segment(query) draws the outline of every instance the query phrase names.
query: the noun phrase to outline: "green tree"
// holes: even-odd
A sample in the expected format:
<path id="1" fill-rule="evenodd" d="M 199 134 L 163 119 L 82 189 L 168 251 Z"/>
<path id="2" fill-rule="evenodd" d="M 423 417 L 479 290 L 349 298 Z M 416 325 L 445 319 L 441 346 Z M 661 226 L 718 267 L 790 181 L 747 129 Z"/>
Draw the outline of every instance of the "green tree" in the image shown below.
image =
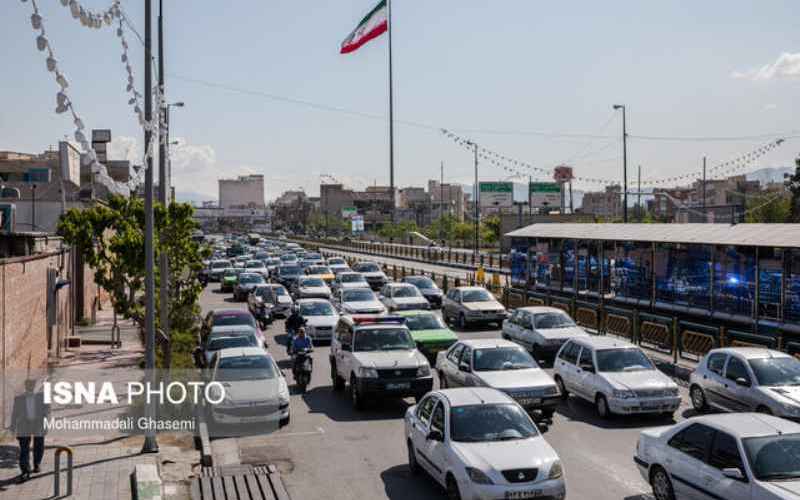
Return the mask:
<path id="1" fill-rule="evenodd" d="M 474 225 L 466 222 L 459 222 L 455 224 L 453 232 L 453 237 L 458 240 L 461 240 L 465 245 L 467 240 L 474 237 Z"/>
<path id="2" fill-rule="evenodd" d="M 442 239 L 447 240 L 453 240 L 455 228 L 457 221 L 454 215 L 446 214 L 432 222 L 430 226 L 425 230 L 425 234 L 427 237 L 437 241 Z"/>
<path id="3" fill-rule="evenodd" d="M 789 188 L 792 195 L 791 197 L 790 204 L 791 217 L 790 221 L 794 223 L 800 223 L 800 155 L 795 161 L 796 167 L 794 175 L 790 177 L 790 186 Z"/>
<path id="4" fill-rule="evenodd" d="M 500 217 L 495 215 L 484 218 L 483 222 L 481 224 L 481 237 L 483 242 L 490 244 L 494 244 L 498 242 L 501 236 L 501 221 Z"/>
<path id="5" fill-rule="evenodd" d="M 404 221 L 402 222 L 393 224 L 391 223 L 384 224 L 376 233 L 383 238 L 390 238 L 398 240 L 407 240 L 409 232 L 419 231 L 416 222 L 412 221 Z"/>
<path id="6" fill-rule="evenodd" d="M 785 223 L 792 221 L 792 197 L 788 194 L 782 195 L 778 195 L 774 193 L 766 193 L 748 200 L 747 205 L 747 209 L 745 221 L 749 223 Z"/>

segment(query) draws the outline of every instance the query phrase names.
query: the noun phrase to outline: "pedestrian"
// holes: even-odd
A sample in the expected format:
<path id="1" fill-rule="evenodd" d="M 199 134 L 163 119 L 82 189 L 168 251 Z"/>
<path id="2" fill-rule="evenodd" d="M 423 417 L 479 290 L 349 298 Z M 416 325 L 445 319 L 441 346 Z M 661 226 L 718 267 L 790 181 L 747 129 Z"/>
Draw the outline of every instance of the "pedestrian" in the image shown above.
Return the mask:
<path id="1" fill-rule="evenodd" d="M 43 392 L 35 392 L 36 386 L 36 379 L 26 379 L 25 384 L 25 392 L 15 398 L 12 412 L 11 425 L 11 430 L 15 435 L 19 444 L 19 466 L 21 471 L 20 482 L 28 481 L 31 473 L 30 462 L 31 440 L 33 440 L 33 473 L 39 473 L 42 459 L 44 454 L 45 432 L 44 422 L 49 413 L 49 405 L 45 405 Z"/>

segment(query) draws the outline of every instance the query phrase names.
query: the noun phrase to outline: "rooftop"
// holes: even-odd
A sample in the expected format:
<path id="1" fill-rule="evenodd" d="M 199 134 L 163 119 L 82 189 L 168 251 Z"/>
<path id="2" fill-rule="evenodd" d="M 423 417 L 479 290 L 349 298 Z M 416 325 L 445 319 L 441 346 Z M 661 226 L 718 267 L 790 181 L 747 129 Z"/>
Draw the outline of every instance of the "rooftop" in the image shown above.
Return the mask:
<path id="1" fill-rule="evenodd" d="M 716 414 L 692 418 L 691 420 L 700 423 L 708 424 L 726 431 L 741 438 L 764 436 L 770 436 L 780 434 L 800 433 L 800 424 L 788 420 L 765 414 L 751 413 L 731 413 L 727 414 Z"/>
<path id="2" fill-rule="evenodd" d="M 478 387 L 472 387 L 470 388 L 460 388 L 440 390 L 435 392 L 445 397 L 450 403 L 451 407 L 485 404 L 501 404 L 513 402 L 508 396 L 495 389 Z"/>

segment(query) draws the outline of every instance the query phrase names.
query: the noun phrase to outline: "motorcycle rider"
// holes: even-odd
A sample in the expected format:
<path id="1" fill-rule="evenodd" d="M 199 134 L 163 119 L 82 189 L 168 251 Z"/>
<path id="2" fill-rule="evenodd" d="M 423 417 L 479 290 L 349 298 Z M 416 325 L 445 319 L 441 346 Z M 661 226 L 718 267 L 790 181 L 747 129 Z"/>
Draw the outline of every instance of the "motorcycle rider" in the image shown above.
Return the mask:
<path id="1" fill-rule="evenodd" d="M 305 349 L 309 350 L 313 350 L 313 343 L 310 337 L 307 337 L 306 332 L 304 327 L 300 327 L 297 331 L 297 335 L 291 340 L 291 354 L 296 353 Z M 301 358 L 297 356 L 293 356 L 293 373 L 296 373 L 298 360 Z"/>
<path id="2" fill-rule="evenodd" d="M 302 328 L 305 322 L 301 315 L 298 307 L 293 307 L 291 315 L 287 319 L 285 323 L 286 331 L 288 337 L 287 342 L 287 354 L 291 354 L 292 345 L 294 336 L 297 331 Z"/>

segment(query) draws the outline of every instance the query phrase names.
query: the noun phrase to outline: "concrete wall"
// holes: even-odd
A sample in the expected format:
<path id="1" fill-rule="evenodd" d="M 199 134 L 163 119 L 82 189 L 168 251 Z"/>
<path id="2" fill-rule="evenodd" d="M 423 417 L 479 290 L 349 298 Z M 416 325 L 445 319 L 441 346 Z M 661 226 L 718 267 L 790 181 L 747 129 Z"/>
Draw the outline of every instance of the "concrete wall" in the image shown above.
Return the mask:
<path id="1" fill-rule="evenodd" d="M 265 207 L 264 196 L 264 177 L 260 175 L 254 175 L 252 176 L 244 176 L 237 179 L 219 179 L 218 183 L 219 189 L 219 206 L 223 209 L 241 206 Z"/>

